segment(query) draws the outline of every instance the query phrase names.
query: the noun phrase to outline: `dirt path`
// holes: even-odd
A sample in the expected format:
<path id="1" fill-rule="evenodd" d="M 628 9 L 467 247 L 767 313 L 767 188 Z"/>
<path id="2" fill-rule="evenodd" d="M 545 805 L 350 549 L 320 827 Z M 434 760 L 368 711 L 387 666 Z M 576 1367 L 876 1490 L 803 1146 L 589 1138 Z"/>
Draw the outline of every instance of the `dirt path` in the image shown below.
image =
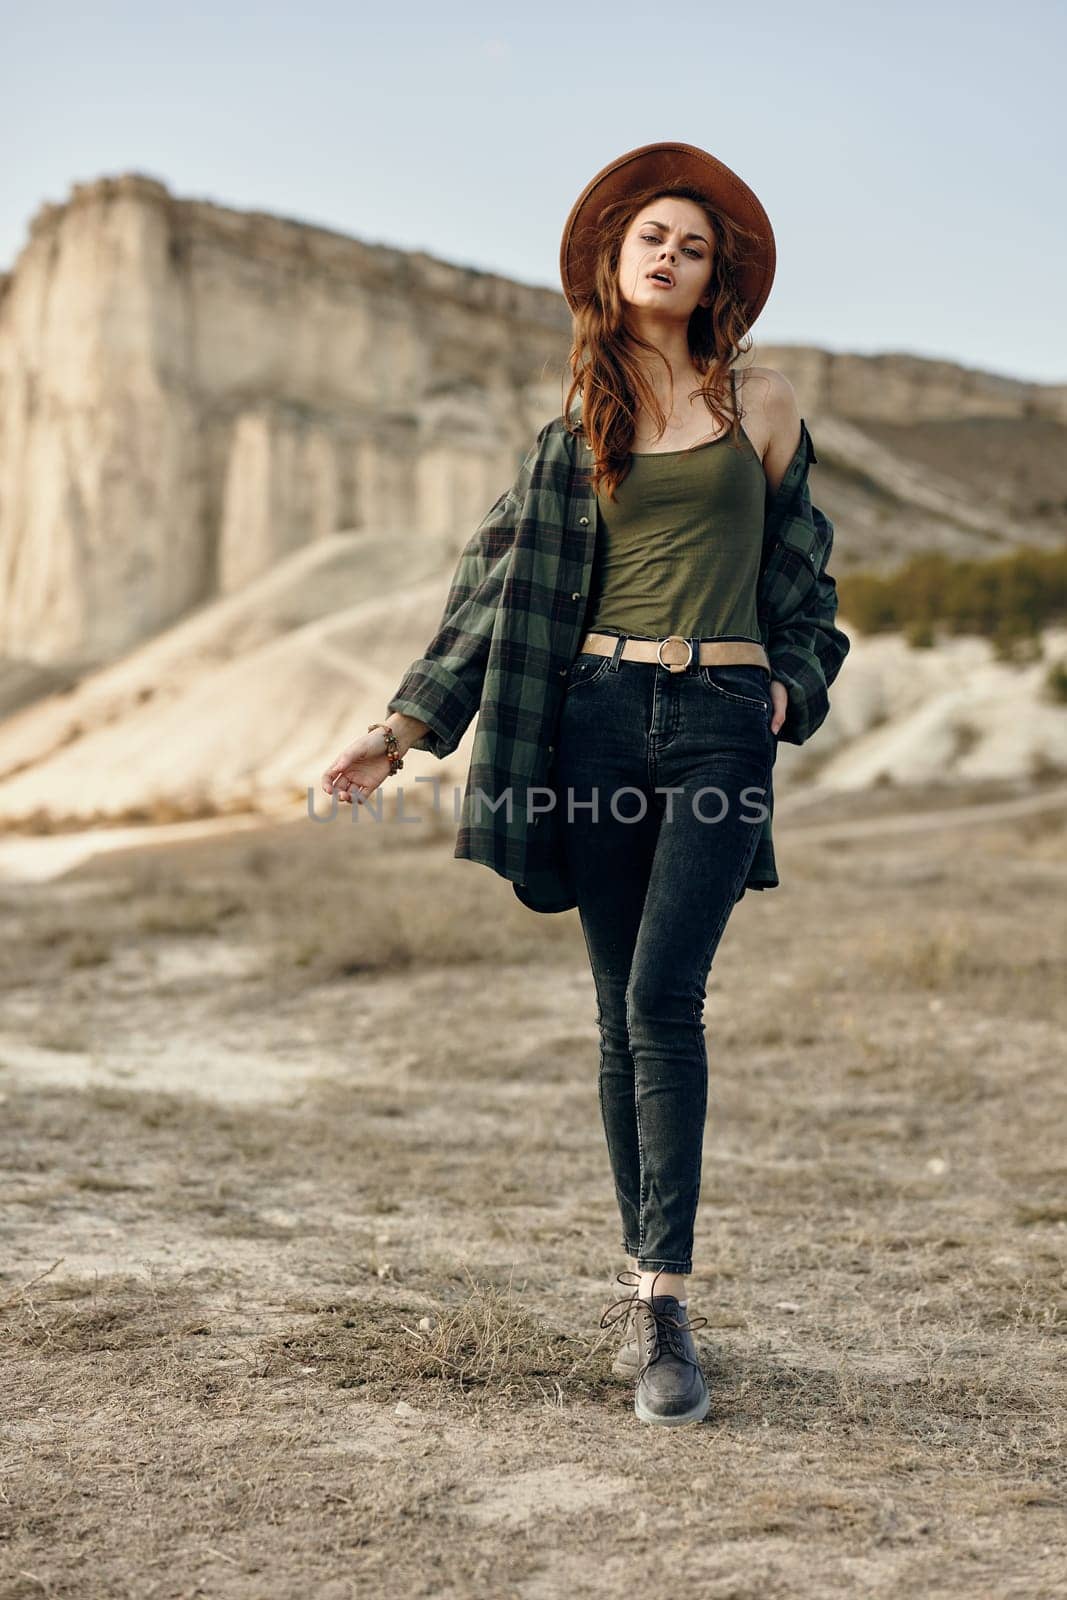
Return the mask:
<path id="1" fill-rule="evenodd" d="M 296 807 L 283 814 L 238 814 L 179 823 L 90 829 L 44 836 L 22 835 L 0 841 L 0 881 L 14 884 L 50 881 L 105 852 L 166 846 L 190 840 L 219 837 L 250 830 L 270 830 L 300 814 Z M 860 838 L 920 832 L 946 827 L 969 827 L 998 823 L 1067 807 L 1066 785 L 1014 799 L 909 811 L 902 815 L 863 819 L 844 817 L 829 823 L 804 821 L 810 810 L 841 803 L 841 794 L 809 786 L 789 795 L 775 809 L 776 838 L 783 832 L 803 831 L 806 839 Z M 852 804 L 862 803 L 863 796 L 848 796 Z"/>
<path id="2" fill-rule="evenodd" d="M 913 834 L 941 828 L 964 829 L 988 826 L 1067 809 L 1067 784 L 1035 794 L 991 803 L 929 809 L 895 816 L 881 816 L 868 819 L 842 819 L 831 823 L 804 822 L 804 811 L 790 814 L 787 810 L 781 820 L 782 829 L 804 834 L 805 841 L 875 838 Z M 777 808 L 775 814 L 776 838 L 780 828 Z M 805 811 L 810 802 L 804 799 Z"/>

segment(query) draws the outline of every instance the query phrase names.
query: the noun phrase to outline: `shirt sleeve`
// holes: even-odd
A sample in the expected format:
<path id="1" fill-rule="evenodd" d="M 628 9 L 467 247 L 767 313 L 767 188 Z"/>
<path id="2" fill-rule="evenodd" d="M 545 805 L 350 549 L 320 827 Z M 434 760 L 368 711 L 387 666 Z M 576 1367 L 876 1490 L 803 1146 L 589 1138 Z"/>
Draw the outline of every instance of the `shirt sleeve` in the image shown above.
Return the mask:
<path id="1" fill-rule="evenodd" d="M 835 534 L 829 518 L 811 503 L 806 484 L 799 507 L 794 516 L 794 534 L 798 549 L 806 548 L 809 562 L 814 557 L 814 582 L 798 583 L 789 594 L 786 606 L 770 623 L 767 646 L 772 678 L 782 681 L 788 692 L 787 714 L 778 735 L 780 739 L 800 745 L 806 742 L 824 722 L 830 707 L 828 690 L 839 673 L 851 645 L 848 637 L 836 624 L 838 605 L 836 582 L 827 569 Z"/>
<path id="2" fill-rule="evenodd" d="M 428 731 L 411 744 L 442 759 L 454 752 L 480 705 L 493 631 L 510 564 L 514 542 L 532 480 L 534 466 L 546 431 L 543 427 L 520 466 L 514 482 L 489 509 L 462 552 L 452 578 L 439 624 L 422 655 L 410 664 L 388 704 L 388 710 L 403 712 L 428 724 Z"/>

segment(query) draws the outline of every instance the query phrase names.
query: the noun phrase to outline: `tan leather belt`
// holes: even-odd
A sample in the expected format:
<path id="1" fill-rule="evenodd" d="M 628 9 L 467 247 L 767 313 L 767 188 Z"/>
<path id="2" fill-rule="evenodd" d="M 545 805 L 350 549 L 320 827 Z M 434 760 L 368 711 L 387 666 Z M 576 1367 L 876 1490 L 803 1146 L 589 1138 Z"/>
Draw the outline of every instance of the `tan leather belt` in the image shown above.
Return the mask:
<path id="1" fill-rule="evenodd" d="M 673 635 L 657 640 L 648 640 L 626 637 L 619 659 L 658 664 L 673 673 L 685 671 L 694 657 L 693 644 L 698 645 L 698 665 L 721 665 L 750 664 L 762 666 L 770 671 L 769 659 L 763 645 L 755 641 L 720 639 L 690 640 L 684 636 Z M 579 645 L 579 652 L 613 656 L 620 636 L 593 631 L 586 634 Z"/>

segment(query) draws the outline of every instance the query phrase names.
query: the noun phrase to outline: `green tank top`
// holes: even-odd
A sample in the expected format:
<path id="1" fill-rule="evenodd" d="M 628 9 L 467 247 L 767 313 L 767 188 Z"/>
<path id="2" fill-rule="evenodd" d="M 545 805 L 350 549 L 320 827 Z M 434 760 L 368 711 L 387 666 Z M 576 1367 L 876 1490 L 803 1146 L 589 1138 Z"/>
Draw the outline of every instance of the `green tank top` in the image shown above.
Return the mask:
<path id="1" fill-rule="evenodd" d="M 757 613 L 757 590 L 764 524 L 766 479 L 759 456 L 743 429 L 740 449 L 734 446 L 729 434 L 683 451 L 631 454 L 631 466 L 613 501 L 598 491 L 598 527 L 586 628 L 656 638 L 671 634 L 703 638 L 725 636 L 760 641 Z"/>

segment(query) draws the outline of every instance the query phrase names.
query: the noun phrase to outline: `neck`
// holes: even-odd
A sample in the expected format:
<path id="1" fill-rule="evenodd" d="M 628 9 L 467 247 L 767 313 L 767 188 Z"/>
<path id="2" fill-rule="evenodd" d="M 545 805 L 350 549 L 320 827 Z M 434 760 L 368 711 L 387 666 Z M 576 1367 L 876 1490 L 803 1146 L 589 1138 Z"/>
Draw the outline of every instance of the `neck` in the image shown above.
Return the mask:
<path id="1" fill-rule="evenodd" d="M 634 313 L 627 322 L 628 329 L 656 347 L 656 354 L 637 348 L 634 352 L 637 362 L 661 405 L 668 414 L 678 401 L 680 388 L 702 378 L 693 365 L 686 328 L 676 321 L 642 313 Z"/>

